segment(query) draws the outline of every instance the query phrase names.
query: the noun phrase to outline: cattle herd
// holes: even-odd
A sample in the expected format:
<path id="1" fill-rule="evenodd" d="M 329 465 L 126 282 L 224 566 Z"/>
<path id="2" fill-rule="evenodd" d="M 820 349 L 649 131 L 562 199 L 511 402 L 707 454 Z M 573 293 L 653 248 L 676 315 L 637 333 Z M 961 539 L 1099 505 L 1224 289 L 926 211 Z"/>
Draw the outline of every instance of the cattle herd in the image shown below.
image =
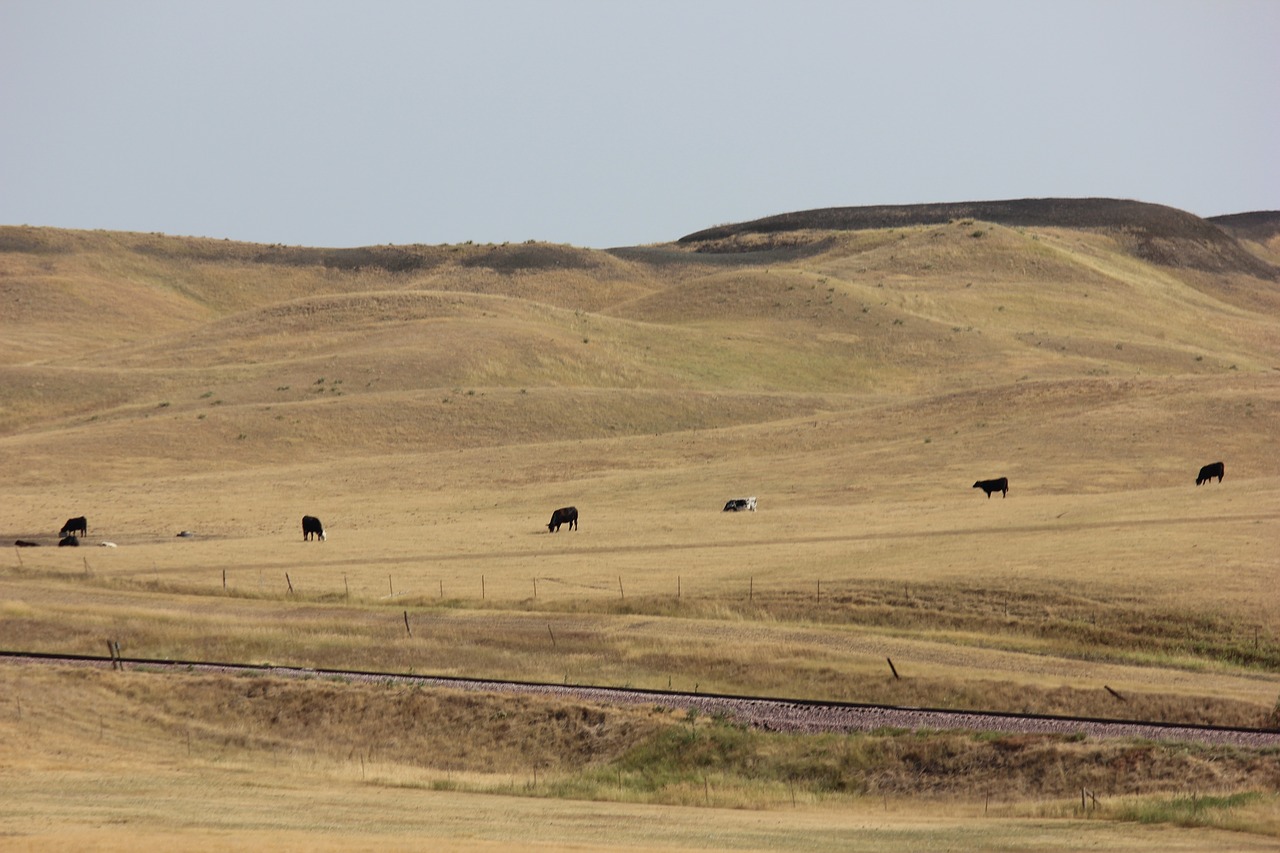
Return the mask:
<path id="1" fill-rule="evenodd" d="M 86 516 L 67 518 L 59 533 L 58 546 L 80 546 L 80 537 L 87 535 L 88 525 Z M 576 507 L 570 506 L 554 510 L 547 527 L 549 532 L 554 533 L 559 531 L 561 527 L 567 525 L 570 530 L 578 530 L 578 511 Z M 305 514 L 302 518 L 303 541 L 326 541 L 326 532 L 319 518 Z M 1221 483 L 1225 472 L 1224 462 L 1219 461 L 1201 466 L 1195 481 L 1197 487 L 1214 479 Z M 1007 497 L 1009 485 L 1007 476 L 975 481 L 973 488 L 981 488 L 989 499 L 994 492 L 1001 492 L 1002 498 Z M 755 511 L 757 498 L 753 496 L 745 498 L 734 498 L 727 501 L 722 512 Z M 40 543 L 18 538 L 14 544 L 16 548 L 37 547 Z M 176 536 L 186 538 L 194 536 L 193 532 L 184 530 Z M 98 544 L 107 547 L 116 547 L 114 543 L 104 541 Z"/>

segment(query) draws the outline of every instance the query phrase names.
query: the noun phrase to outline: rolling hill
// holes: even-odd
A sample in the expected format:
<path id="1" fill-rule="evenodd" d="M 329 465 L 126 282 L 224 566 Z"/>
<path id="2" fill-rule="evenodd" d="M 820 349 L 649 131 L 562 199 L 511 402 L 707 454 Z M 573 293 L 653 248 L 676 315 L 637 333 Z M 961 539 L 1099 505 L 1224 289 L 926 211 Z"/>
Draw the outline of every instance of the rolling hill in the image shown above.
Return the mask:
<path id="1" fill-rule="evenodd" d="M 805 211 L 708 229 L 666 243 L 601 250 L 535 243 L 314 248 L 147 234 L 0 226 L 0 539 L 54 544 L 63 519 L 84 513 L 100 549 L 22 548 L 0 573 L 0 648 L 96 654 L 107 636 L 136 656 L 225 660 L 1052 713 L 1135 714 L 1194 723 L 1273 721 L 1280 638 L 1276 551 L 1280 527 L 1280 213 L 1201 218 L 1162 206 L 1108 198 L 1026 200 Z M 518 772 L 469 759 L 445 766 L 397 756 L 392 742 L 386 760 L 442 783 Z M 278 731 L 246 745 L 229 733 L 226 748 L 256 768 L 299 745 Z M 579 531 L 547 533 L 550 510 L 573 503 L 582 514 Z M 343 791 L 352 756 L 332 753 L 321 781 Z M 297 520 L 304 512 L 324 518 L 328 541 L 303 544 Z M 1010 478 L 1009 497 L 987 498 L 970 484 L 994 475 Z M 66 674 L 42 679 L 24 703 L 49 702 Z M 1200 464 L 1224 460 L 1224 482 L 1194 485 Z M 301 687 L 297 724 L 328 719 Z M 500 742 L 510 730 L 492 708 L 477 730 Z M 758 496 L 758 513 L 720 513 L 726 498 Z M 1075 782 L 1063 776 L 1054 794 L 1077 800 Z M 1272 778 L 1276 756 L 1262 755 L 1257 778 Z M 1162 778 L 1141 789 L 1180 790 Z M 141 700 L 112 693 L 111 708 Z"/>

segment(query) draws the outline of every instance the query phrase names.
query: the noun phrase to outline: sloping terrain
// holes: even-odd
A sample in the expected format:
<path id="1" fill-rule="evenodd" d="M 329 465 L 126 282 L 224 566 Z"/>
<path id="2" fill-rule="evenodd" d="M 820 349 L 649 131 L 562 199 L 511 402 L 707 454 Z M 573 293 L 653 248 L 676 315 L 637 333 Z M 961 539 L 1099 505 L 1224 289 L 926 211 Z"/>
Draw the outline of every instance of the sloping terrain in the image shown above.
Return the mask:
<path id="1" fill-rule="evenodd" d="M 307 248 L 143 234 L 0 227 L 0 541 L 37 541 L 0 566 L 0 647 L 93 654 L 111 637 L 137 657 L 211 658 L 862 701 L 1093 714 L 1155 708 L 1167 720 L 1273 721 L 1280 654 L 1275 549 L 1280 533 L 1280 309 L 1274 213 L 1204 220 L 1154 205 L 1108 200 L 1028 200 L 806 212 L 706 230 L 670 243 L 600 251 L 540 244 Z M 52 548 L 63 520 L 88 516 L 88 545 L 108 539 L 118 548 Z M 303 543 L 297 521 L 304 512 L 324 518 L 328 540 Z M 580 529 L 548 533 L 552 508 L 577 506 Z M 1222 459 L 1225 479 L 1195 486 L 1199 466 Z M 727 498 L 757 496 L 757 513 L 721 513 Z M 1009 477 L 1008 497 L 973 489 L 975 479 Z M 1178 790 L 1168 778 L 1117 790 Z M 1275 756 L 1258 756 L 1259 778 L 1271 778 Z"/>

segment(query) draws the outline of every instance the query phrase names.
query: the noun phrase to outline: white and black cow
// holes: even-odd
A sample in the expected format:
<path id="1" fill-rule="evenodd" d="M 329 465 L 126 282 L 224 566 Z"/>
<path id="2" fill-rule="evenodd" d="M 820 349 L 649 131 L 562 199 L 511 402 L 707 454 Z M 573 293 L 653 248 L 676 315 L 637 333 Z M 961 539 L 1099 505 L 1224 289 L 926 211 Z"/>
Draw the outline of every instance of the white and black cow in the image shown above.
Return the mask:
<path id="1" fill-rule="evenodd" d="M 1224 463 L 1220 461 L 1203 466 L 1198 473 L 1196 481 L 1197 486 L 1207 482 L 1216 477 L 1219 483 L 1221 483 L 1225 472 Z"/>
<path id="2" fill-rule="evenodd" d="M 994 478 L 996 479 L 980 480 L 976 482 L 972 488 L 981 488 L 986 494 L 989 499 L 994 491 L 1002 491 L 1002 498 L 1007 497 L 1008 485 L 1008 481 L 1007 477 Z"/>
<path id="3" fill-rule="evenodd" d="M 755 511 L 757 498 L 753 496 L 745 498 L 730 499 L 725 505 L 722 511 L 724 512 Z"/>
<path id="4" fill-rule="evenodd" d="M 304 535 L 304 541 L 310 540 L 314 536 L 320 541 L 326 541 L 326 535 L 322 523 L 318 518 L 308 515 L 304 515 L 302 519 L 302 527 Z"/>
<path id="5" fill-rule="evenodd" d="M 571 506 L 554 510 L 553 514 L 550 521 L 547 526 L 550 533 L 558 532 L 562 524 L 567 524 L 571 530 L 576 530 L 578 526 L 578 512 L 576 508 Z"/>

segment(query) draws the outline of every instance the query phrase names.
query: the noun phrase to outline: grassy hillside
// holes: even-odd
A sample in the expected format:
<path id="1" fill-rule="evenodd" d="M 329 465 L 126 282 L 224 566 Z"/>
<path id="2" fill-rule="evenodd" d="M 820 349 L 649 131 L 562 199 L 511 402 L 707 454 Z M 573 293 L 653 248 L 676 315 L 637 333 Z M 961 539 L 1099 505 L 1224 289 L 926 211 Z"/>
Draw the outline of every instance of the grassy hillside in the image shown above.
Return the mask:
<path id="1" fill-rule="evenodd" d="M 542 244 L 304 248 L 153 235 L 0 227 L 0 541 L 40 541 L 0 564 L 0 648 L 95 653 L 112 637 L 131 655 L 225 659 L 916 704 L 1256 725 L 1274 721 L 1280 651 L 1275 547 L 1280 534 L 1280 310 L 1274 236 L 1266 214 L 1216 223 L 1133 201 L 1040 201 L 820 211 L 707 230 L 672 243 L 601 252 Z M 463 766 L 409 758 L 418 741 L 385 747 L 395 767 L 377 785 L 435 785 Z M 318 747 L 279 732 L 269 744 L 247 735 L 234 760 L 259 768 Z M 1113 795 L 1184 792 L 1183 769 L 1115 774 Z M 1278 757 L 1254 754 L 1217 785 L 1227 795 L 1271 784 Z M 894 794 L 963 799 L 964 762 L 940 764 L 937 777 Z M 84 513 L 91 544 L 110 539 L 118 548 L 53 549 L 62 520 Z M 41 703 L 59 683 L 86 696 L 100 687 L 57 676 L 16 685 L 18 702 Z M 1005 796 L 1078 798 L 1077 770 L 1060 771 L 1060 783 Z M 550 535 L 544 526 L 554 507 L 577 505 L 582 529 Z M 572 760 L 574 771 L 621 766 L 623 744 Z M 708 805 L 687 776 L 650 800 Z M 452 738 L 492 739 L 503 718 L 493 709 Z M 321 726 L 328 700 L 297 700 L 299 730 Z M 1066 768 L 1102 761 L 1091 746 L 1054 748 Z M 207 701 L 197 684 L 173 695 L 174 720 Z M 354 764 L 333 752 L 325 785 L 341 791 Z M 325 520 L 328 542 L 301 542 L 303 512 Z M 987 499 L 972 482 L 1007 475 L 1010 495 Z M 1194 486 L 1200 465 L 1223 459 L 1225 482 Z M 756 514 L 720 513 L 728 497 L 758 496 Z M 467 764 L 465 790 L 490 789 L 483 764 Z M 145 708 L 154 700 L 128 691 L 110 700 Z M 501 775 L 535 772 L 506 754 Z M 630 746 L 664 728 L 641 720 Z M 561 754 L 549 733 L 529 755 Z M 33 764 L 52 774 L 59 762 L 39 750 Z M 756 762 L 787 750 L 752 744 Z M 78 722 L 62 733 L 73 741 L 93 735 Z M 195 761 L 181 778 L 215 772 Z M 208 744 L 235 737 L 208 728 Z M 751 804 L 739 788 L 724 804 Z"/>

